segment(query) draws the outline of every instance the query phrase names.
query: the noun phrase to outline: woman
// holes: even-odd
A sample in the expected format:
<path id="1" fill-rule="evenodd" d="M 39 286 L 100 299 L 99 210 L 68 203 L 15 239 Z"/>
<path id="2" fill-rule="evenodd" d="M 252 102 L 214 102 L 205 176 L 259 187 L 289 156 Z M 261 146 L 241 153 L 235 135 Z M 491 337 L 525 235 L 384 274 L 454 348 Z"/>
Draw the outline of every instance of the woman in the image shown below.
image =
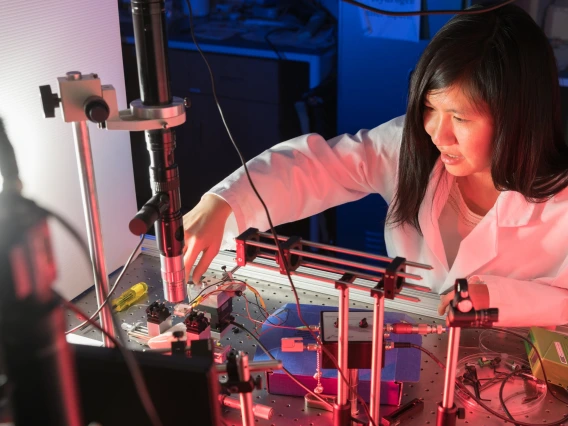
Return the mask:
<path id="1" fill-rule="evenodd" d="M 248 162 L 249 171 L 276 224 L 293 221 L 377 192 L 389 203 L 385 234 L 388 254 L 433 266 L 432 272 L 414 271 L 425 278 L 421 283 L 439 294 L 451 289 L 456 278 L 468 277 L 475 308 L 499 307 L 501 326 L 556 325 L 568 322 L 568 154 L 561 128 L 558 75 L 552 49 L 542 31 L 521 8 L 507 5 L 489 13 L 455 16 L 437 33 L 424 52 L 412 77 L 406 115 L 377 127 L 326 141 L 317 134 L 305 135 L 275 146 Z M 204 253 L 192 276 L 200 277 L 220 248 L 224 236 L 226 243 L 249 227 L 268 229 L 267 219 L 241 168 L 213 188 L 184 219 L 186 242 L 185 262 L 188 273 L 199 252 Z M 439 310 L 442 315 L 452 295 L 442 296 Z"/>

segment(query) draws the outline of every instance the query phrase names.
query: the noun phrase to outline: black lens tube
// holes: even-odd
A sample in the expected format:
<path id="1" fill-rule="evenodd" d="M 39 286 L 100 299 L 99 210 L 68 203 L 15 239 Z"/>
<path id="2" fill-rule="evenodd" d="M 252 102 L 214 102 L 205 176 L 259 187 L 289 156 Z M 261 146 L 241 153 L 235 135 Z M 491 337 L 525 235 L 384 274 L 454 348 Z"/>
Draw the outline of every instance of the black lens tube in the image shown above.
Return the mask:
<path id="1" fill-rule="evenodd" d="M 183 262 L 183 249 L 184 243 L 178 168 L 174 158 L 174 150 L 176 145 L 175 132 L 164 124 L 164 129 L 145 131 L 145 139 L 150 158 L 150 178 L 153 195 L 164 193 L 169 197 L 169 207 L 155 224 L 156 238 L 160 252 L 161 268 L 165 299 L 171 302 L 179 302 L 185 300 L 185 274 Z M 167 42 L 164 0 L 134 0 L 131 2 L 140 89 L 142 103 L 147 106 L 164 106 L 172 103 L 167 55 Z"/>

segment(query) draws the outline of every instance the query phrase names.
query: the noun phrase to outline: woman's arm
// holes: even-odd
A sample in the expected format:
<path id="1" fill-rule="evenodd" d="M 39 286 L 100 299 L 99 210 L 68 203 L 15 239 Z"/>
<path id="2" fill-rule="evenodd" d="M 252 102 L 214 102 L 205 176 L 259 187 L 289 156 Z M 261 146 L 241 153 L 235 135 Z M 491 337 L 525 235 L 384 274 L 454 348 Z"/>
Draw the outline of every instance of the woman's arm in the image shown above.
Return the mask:
<path id="1" fill-rule="evenodd" d="M 404 116 L 400 117 L 369 131 L 363 130 L 354 135 L 342 135 L 328 141 L 316 134 L 302 136 L 279 144 L 264 152 L 247 163 L 252 180 L 268 208 L 274 225 L 301 219 L 318 213 L 328 208 L 359 199 L 371 193 L 380 193 L 388 202 L 393 197 Z M 250 185 L 242 167 L 209 191 L 224 199 L 231 207 L 240 233 L 251 226 L 264 230 L 269 227 L 263 208 Z"/>

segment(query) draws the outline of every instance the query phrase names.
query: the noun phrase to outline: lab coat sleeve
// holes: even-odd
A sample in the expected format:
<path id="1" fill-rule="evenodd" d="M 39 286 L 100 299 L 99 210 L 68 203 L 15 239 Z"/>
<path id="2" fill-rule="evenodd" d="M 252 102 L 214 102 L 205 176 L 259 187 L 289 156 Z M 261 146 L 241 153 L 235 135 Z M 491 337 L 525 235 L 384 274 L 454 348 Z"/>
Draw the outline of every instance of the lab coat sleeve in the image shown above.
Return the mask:
<path id="1" fill-rule="evenodd" d="M 507 327 L 552 326 L 568 324 L 568 261 L 566 260 L 557 277 L 543 277 L 527 281 L 489 275 L 477 275 L 470 277 L 469 282 L 481 282 L 487 285 L 489 292 L 490 307 L 499 309 L 499 320 L 496 326 Z"/>
<path id="2" fill-rule="evenodd" d="M 334 206 L 359 199 L 371 193 L 380 193 L 389 203 L 393 196 L 404 117 L 399 117 L 371 130 L 362 130 L 355 135 L 342 135 L 327 141 L 318 134 L 304 135 L 279 144 L 267 150 L 247 163 L 252 180 L 268 209 L 274 225 L 285 223 L 311 216 Z M 249 184 L 243 166 L 209 191 L 227 201 L 233 212 L 226 225 L 223 248 L 232 248 L 228 243 L 237 234 L 251 227 L 266 230 L 269 226 L 263 207 Z"/>

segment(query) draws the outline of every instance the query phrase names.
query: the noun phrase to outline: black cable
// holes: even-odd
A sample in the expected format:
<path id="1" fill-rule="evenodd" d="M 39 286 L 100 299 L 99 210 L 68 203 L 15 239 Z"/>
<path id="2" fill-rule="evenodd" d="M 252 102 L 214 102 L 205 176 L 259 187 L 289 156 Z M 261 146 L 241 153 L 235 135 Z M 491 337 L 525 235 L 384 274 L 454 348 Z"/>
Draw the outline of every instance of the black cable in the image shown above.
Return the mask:
<path id="1" fill-rule="evenodd" d="M 342 0 L 345 2 L 366 10 L 383 15 L 396 17 L 415 16 L 445 15 L 449 14 L 462 15 L 469 15 L 485 13 L 499 8 L 514 2 L 516 0 L 506 0 L 501 3 L 491 6 L 468 10 L 443 10 L 421 11 L 395 12 L 375 8 L 359 2 L 355 0 Z"/>
<path id="2" fill-rule="evenodd" d="M 505 403 L 504 398 L 504 388 L 507 381 L 512 377 L 518 373 L 517 371 L 513 371 L 513 372 L 508 374 L 503 378 L 499 391 L 499 398 L 501 405 L 507 416 L 510 420 L 514 422 L 514 418 L 508 409 Z M 514 426 L 518 426 L 517 422 Z"/>
<path id="3" fill-rule="evenodd" d="M 284 60 L 285 58 L 281 56 L 281 55 L 276 46 L 270 41 L 269 36 L 277 32 L 286 31 L 294 31 L 298 29 L 299 28 L 293 27 L 281 27 L 283 28 L 278 28 L 272 29 L 266 32 L 264 36 L 264 38 L 267 43 L 272 49 L 276 54 L 279 60 Z"/>
<path id="4" fill-rule="evenodd" d="M 271 322 L 269 317 L 273 315 L 267 315 L 268 313 L 265 309 L 260 306 L 258 297 L 253 291 L 253 293 L 255 297 L 256 303 L 248 300 L 244 294 L 243 293 L 243 297 L 247 300 L 247 302 L 257 306 L 259 309 L 266 322 L 267 322 L 272 325 L 277 326 L 284 326 L 287 321 L 289 316 L 287 310 L 285 311 L 286 313 L 286 317 L 283 322 L 276 324 Z M 233 278 L 232 281 L 238 282 L 242 283 L 246 285 L 251 285 L 246 282 L 242 280 Z"/>
<path id="5" fill-rule="evenodd" d="M 248 334 L 256 341 L 259 346 L 272 360 L 276 360 L 276 359 L 260 340 L 258 337 L 257 337 L 243 325 L 238 323 L 234 321 L 230 321 L 230 325 L 231 324 L 246 332 Z M 331 405 L 317 394 L 308 388 L 300 382 L 282 365 L 282 370 L 298 385 L 314 397 L 328 406 L 330 411 L 332 411 Z"/>
<path id="6" fill-rule="evenodd" d="M 210 289 L 211 285 L 207 286 L 205 286 L 188 304 L 191 306 L 203 293 Z M 223 289 L 220 289 L 219 288 L 211 290 L 211 294 L 212 293 L 219 291 L 223 291 Z M 217 285 L 221 286 L 225 284 L 226 284 L 224 279 L 221 279 L 221 283 Z"/>
<path id="7" fill-rule="evenodd" d="M 89 318 L 87 321 L 108 336 L 111 341 L 121 352 L 132 377 L 137 392 L 144 408 L 153 426 L 162 426 L 162 423 L 158 415 L 139 367 L 134 357 L 130 351 L 120 345 L 114 337 L 111 338 L 110 333 L 105 332 L 95 321 Z M 89 249 L 86 244 L 75 229 L 64 219 L 59 215 L 44 208 L 40 207 L 46 215 L 54 217 L 72 236 L 80 247 L 86 258 L 91 264 L 91 259 Z M 86 318 L 89 316 L 58 294 L 58 296 L 65 306 L 82 316 Z M 111 310 L 110 315 L 116 330 L 121 334 L 122 330 Z M 96 268 L 93 269 L 96 275 L 96 279 L 102 283 L 102 278 Z"/>
<path id="8" fill-rule="evenodd" d="M 129 266 L 134 256 L 139 249 L 145 239 L 146 235 L 147 234 L 143 234 L 137 246 L 132 252 L 115 282 L 108 294 L 97 310 L 91 315 L 90 319 L 95 321 L 95 318 L 104 307 L 107 304 L 122 278 L 125 272 Z M 71 329 L 66 331 L 65 334 L 70 334 L 80 329 L 85 325 L 89 324 L 89 320 L 85 320 L 84 322 L 76 326 Z"/>
<path id="9" fill-rule="evenodd" d="M 72 311 L 76 314 L 84 317 L 88 317 L 84 312 L 71 302 L 60 295 L 57 291 L 53 290 L 53 292 L 57 298 L 65 308 Z M 87 322 L 95 327 L 105 335 L 106 335 L 113 344 L 117 347 L 121 346 L 118 340 L 107 331 L 102 328 L 97 322 L 89 318 L 85 321 Z"/>
<path id="10" fill-rule="evenodd" d="M 524 336 L 515 332 L 502 328 L 493 327 L 488 330 L 493 330 L 516 336 L 516 337 L 520 338 L 529 344 L 534 351 L 537 356 L 542 370 L 543 378 L 548 390 L 552 395 L 556 399 L 563 404 L 568 405 L 568 401 L 566 401 L 558 397 L 551 388 L 551 385 L 546 375 L 542 358 L 536 347 L 531 340 Z M 568 420 L 568 416 L 566 416 L 564 421 Z"/>
<path id="11" fill-rule="evenodd" d="M 413 343 L 407 342 L 396 342 L 394 343 L 394 347 L 395 349 L 404 348 L 414 348 L 419 350 L 423 352 L 428 355 L 431 359 L 435 361 L 436 363 L 440 368 L 445 369 L 445 367 L 443 363 L 431 352 L 425 348 L 419 345 Z"/>

